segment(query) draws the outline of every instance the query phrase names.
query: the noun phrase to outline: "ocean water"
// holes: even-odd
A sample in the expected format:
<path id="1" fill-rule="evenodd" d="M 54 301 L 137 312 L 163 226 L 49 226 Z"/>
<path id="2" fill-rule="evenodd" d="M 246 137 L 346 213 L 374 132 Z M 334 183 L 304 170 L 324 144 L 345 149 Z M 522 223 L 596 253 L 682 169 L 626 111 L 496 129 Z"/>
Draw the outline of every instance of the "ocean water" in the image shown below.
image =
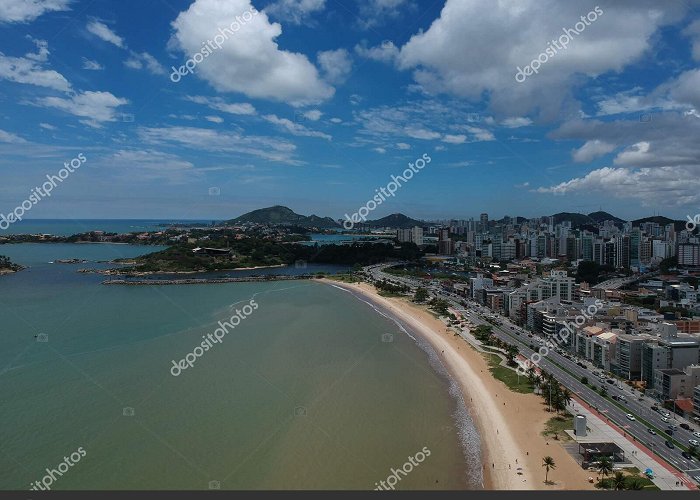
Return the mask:
<path id="1" fill-rule="evenodd" d="M 12 224 L 5 230 L 0 229 L 0 236 L 7 234 L 50 234 L 58 236 L 69 236 L 75 234 L 99 230 L 107 232 L 124 233 L 162 230 L 165 224 L 180 223 L 196 224 L 194 223 L 211 224 L 212 220 L 185 220 L 146 220 L 94 219 L 26 219 Z"/>
<path id="2" fill-rule="evenodd" d="M 27 489 L 81 446 L 86 455 L 53 483 L 52 489 L 234 489 L 370 489 L 426 447 L 431 455 L 398 482 L 397 489 L 480 488 L 481 479 L 477 437 L 468 415 L 435 357 L 393 322 L 348 293 L 328 285 L 311 282 L 244 283 L 161 287 L 101 286 L 102 276 L 75 272 L 86 264 L 48 264 L 59 257 L 102 260 L 148 252 L 154 248 L 117 245 L 4 245 L 0 251 L 30 269 L 0 279 L 0 489 Z M 184 357 L 223 321 L 253 298 L 259 308 L 176 378 L 170 373 L 171 363 Z"/>

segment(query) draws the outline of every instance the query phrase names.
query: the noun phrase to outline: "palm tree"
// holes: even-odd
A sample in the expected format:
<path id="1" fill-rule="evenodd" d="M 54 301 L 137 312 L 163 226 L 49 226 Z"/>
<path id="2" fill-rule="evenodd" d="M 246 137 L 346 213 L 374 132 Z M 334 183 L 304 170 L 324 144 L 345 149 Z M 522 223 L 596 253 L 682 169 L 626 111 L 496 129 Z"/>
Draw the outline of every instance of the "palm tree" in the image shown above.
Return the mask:
<path id="1" fill-rule="evenodd" d="M 543 457 L 543 461 L 542 466 L 545 467 L 546 471 L 545 483 L 548 484 L 548 474 L 550 470 L 556 469 L 556 464 L 554 460 L 551 456 L 545 456 L 547 457 Z"/>
<path id="2" fill-rule="evenodd" d="M 625 489 L 625 486 L 626 482 L 624 474 L 622 472 L 618 471 L 619 472 L 616 472 L 612 480 L 612 485 L 615 490 L 621 490 Z"/>
<path id="3" fill-rule="evenodd" d="M 564 388 L 561 394 L 561 397 L 564 403 L 565 407 L 571 403 L 572 399 L 572 395 L 570 391 L 566 388 Z"/>
<path id="4" fill-rule="evenodd" d="M 629 481 L 628 486 L 627 485 L 628 490 L 640 490 L 644 489 L 645 486 L 640 477 L 636 476 Z"/>
<path id="5" fill-rule="evenodd" d="M 531 364 L 527 370 L 527 375 L 528 379 L 531 384 L 534 384 L 536 375 L 536 372 L 533 366 Z"/>
<path id="6" fill-rule="evenodd" d="M 613 469 L 613 464 L 610 458 L 606 457 L 601 457 L 598 462 L 598 471 L 605 479 L 608 474 L 612 473 Z"/>
<path id="7" fill-rule="evenodd" d="M 507 361 L 508 365 L 512 366 L 515 365 L 515 360 L 516 356 L 520 353 L 517 347 L 513 345 L 508 345 L 506 349 L 506 353 Z"/>

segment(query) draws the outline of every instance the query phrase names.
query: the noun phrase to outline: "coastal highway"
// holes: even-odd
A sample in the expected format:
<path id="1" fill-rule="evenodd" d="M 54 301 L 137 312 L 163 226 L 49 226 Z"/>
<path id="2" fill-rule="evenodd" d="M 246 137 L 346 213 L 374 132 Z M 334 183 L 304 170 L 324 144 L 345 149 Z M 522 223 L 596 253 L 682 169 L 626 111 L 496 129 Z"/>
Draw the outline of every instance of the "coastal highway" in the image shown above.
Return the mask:
<path id="1" fill-rule="evenodd" d="M 691 476 L 700 476 L 700 466 L 696 460 L 689 460 L 683 457 L 678 443 L 687 448 L 689 439 L 699 439 L 693 432 L 681 428 L 679 424 L 686 421 L 678 419 L 673 413 L 668 422 L 664 421 L 661 414 L 651 409 L 654 401 L 629 388 L 616 379 L 611 384 L 595 375 L 599 371 L 586 362 L 586 369 L 579 366 L 577 362 L 564 356 L 562 351 L 550 350 L 549 354 L 538 363 L 541 368 L 553 374 L 559 382 L 585 402 L 599 411 L 602 417 L 608 419 L 671 465 Z M 453 294 L 415 278 L 395 276 L 382 272 L 386 265 L 368 267 L 364 270 L 374 279 L 387 279 L 397 282 L 401 282 L 415 289 L 419 286 L 424 286 L 435 296 L 449 301 L 454 309 L 461 313 L 474 324 L 490 324 L 495 336 L 518 347 L 520 354 L 528 358 L 534 353 L 531 344 L 538 350 L 539 344 L 537 337 L 511 323 L 505 318 L 472 301 L 465 301 L 464 297 Z M 580 381 L 584 376 L 595 386 L 606 386 L 609 396 L 624 396 L 625 401 L 611 401 Z M 671 424 L 677 426 L 670 437 L 666 434 Z M 625 416 L 629 413 L 636 419 L 632 421 Z M 673 449 L 666 444 L 672 439 Z M 697 431 L 697 426 L 690 424 L 691 429 Z M 498 324 L 489 323 L 486 318 Z M 462 305 L 466 302 L 468 307 Z"/>

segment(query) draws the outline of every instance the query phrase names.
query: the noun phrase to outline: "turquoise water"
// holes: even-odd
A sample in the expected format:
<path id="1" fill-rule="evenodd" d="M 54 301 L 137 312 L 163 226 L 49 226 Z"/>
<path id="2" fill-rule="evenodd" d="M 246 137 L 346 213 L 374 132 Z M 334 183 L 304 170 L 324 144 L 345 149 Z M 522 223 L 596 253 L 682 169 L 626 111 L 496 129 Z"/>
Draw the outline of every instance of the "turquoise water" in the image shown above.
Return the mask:
<path id="1" fill-rule="evenodd" d="M 450 392 L 450 385 L 434 360 L 398 326 L 346 292 L 315 282 L 246 283 L 165 287 L 125 287 L 100 285 L 101 275 L 75 273 L 82 265 L 47 264 L 57 258 L 112 259 L 115 252 L 129 257 L 154 248 L 112 245 L 5 245 L 0 250 L 20 263 L 32 265 L 29 270 L 0 278 L 0 489 L 25 489 L 81 446 L 87 455 L 55 481 L 51 489 L 208 489 L 210 481 L 219 481 L 222 489 L 293 488 L 370 489 L 426 446 L 432 454 L 398 483 L 398 489 L 479 488 L 481 483 L 478 444 L 470 419 Z M 183 358 L 224 320 L 253 298 L 260 307 L 176 378 L 170 374 L 171 361 Z"/>

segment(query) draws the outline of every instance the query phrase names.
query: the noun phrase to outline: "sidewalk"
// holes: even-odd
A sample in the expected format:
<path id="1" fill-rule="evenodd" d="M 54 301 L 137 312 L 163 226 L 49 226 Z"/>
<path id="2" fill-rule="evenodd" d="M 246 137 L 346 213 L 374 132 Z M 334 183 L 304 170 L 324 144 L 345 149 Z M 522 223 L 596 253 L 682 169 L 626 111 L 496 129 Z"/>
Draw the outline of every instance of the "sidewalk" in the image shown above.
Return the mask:
<path id="1" fill-rule="evenodd" d="M 615 424 L 606 422 L 598 416 L 597 412 L 578 400 L 574 400 L 568 407 L 568 411 L 573 415 L 585 415 L 587 422 L 587 426 L 590 430 L 587 438 L 593 437 L 612 442 L 622 448 L 628 461 L 643 472 L 648 468 L 654 471 L 654 477 L 653 482 L 662 490 L 682 490 L 686 491 L 690 489 L 697 491 L 697 488 L 680 473 L 664 462 L 659 461 L 649 450 L 638 442 L 630 440 L 629 436 L 625 435 Z M 680 481 L 679 485 L 675 484 Z"/>

